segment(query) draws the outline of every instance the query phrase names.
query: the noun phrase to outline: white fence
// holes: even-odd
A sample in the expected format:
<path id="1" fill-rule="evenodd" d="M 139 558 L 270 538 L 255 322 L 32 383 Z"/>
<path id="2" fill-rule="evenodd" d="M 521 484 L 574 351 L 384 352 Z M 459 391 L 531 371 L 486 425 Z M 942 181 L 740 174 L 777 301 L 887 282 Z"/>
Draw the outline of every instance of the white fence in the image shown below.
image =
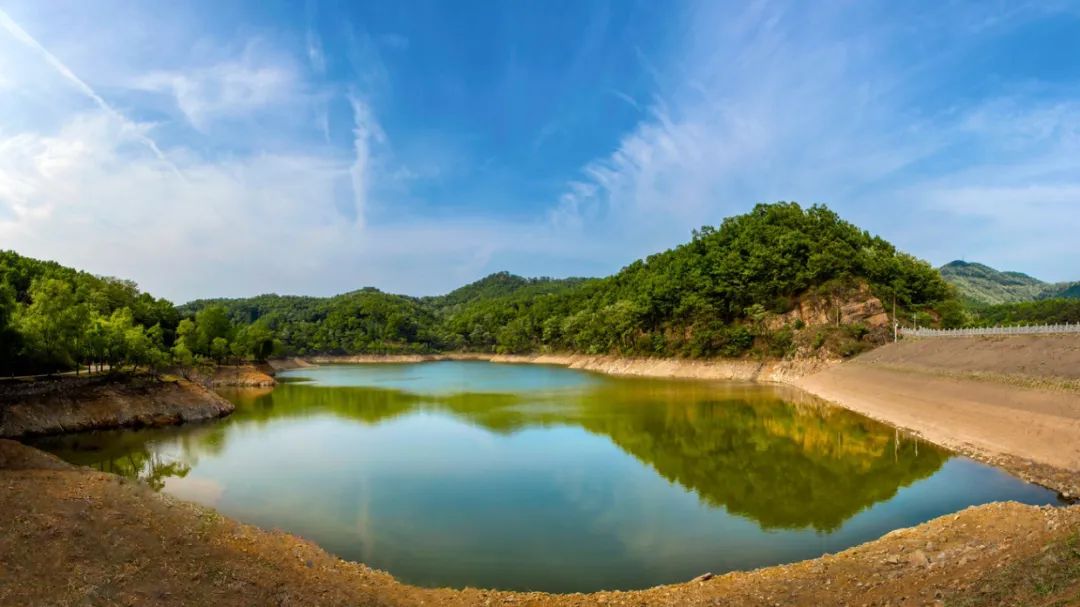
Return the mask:
<path id="1" fill-rule="evenodd" d="M 1051 325 L 1040 325 L 955 329 L 901 328 L 900 333 L 905 336 L 914 337 L 952 337 L 975 336 L 1010 335 L 1055 334 L 1080 333 L 1080 323 L 1066 323 Z"/>

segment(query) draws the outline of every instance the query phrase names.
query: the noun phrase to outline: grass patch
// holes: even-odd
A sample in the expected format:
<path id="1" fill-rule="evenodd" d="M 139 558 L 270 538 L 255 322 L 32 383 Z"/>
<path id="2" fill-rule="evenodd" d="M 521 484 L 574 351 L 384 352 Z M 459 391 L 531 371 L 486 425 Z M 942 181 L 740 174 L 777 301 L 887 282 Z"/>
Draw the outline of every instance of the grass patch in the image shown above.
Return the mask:
<path id="1" fill-rule="evenodd" d="M 1080 533 L 1075 533 L 1067 538 L 1048 544 L 1041 553 L 1026 561 L 1014 563 L 981 581 L 969 595 L 946 600 L 947 607 L 972 607 L 984 605 L 1020 606 L 1038 605 L 1058 607 L 1080 605 Z"/>

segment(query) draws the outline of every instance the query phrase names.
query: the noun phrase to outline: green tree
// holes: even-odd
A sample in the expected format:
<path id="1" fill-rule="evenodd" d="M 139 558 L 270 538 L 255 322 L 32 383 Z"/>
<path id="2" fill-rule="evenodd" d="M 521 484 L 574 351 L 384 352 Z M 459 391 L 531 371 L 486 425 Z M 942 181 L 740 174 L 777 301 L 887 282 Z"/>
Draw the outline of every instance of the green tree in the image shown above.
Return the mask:
<path id="1" fill-rule="evenodd" d="M 79 345 L 88 317 L 86 307 L 78 304 L 70 284 L 58 279 L 49 278 L 34 281 L 29 292 L 31 303 L 22 312 L 19 319 L 19 329 L 32 349 L 32 355 L 38 356 L 49 372 L 64 368 L 69 368 L 75 364 L 79 354 Z"/>
<path id="2" fill-rule="evenodd" d="M 14 325 L 16 306 L 14 289 L 9 285 L 0 282 L 0 371 L 7 369 L 13 371 L 18 353 L 21 348 L 21 336 Z"/>
<path id="3" fill-rule="evenodd" d="M 230 352 L 229 341 L 222 337 L 215 337 L 211 343 L 210 352 L 211 357 L 218 363 L 223 363 L 228 357 Z"/>
<path id="4" fill-rule="evenodd" d="M 197 330 L 196 352 L 218 358 L 214 351 L 214 344 L 219 338 L 226 342 L 226 353 L 228 349 L 228 342 L 231 335 L 232 323 L 224 306 L 214 305 L 199 311 L 195 317 L 195 323 Z"/>

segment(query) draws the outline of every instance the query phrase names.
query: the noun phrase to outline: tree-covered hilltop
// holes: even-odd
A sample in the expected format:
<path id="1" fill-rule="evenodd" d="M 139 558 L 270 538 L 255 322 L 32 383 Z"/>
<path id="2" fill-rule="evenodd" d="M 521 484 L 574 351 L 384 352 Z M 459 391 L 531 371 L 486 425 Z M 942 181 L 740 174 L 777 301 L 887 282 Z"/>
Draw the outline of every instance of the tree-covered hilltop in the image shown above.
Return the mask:
<path id="1" fill-rule="evenodd" d="M 288 354 L 329 353 L 399 353 L 436 351 L 440 348 L 438 325 L 433 309 L 417 298 L 384 293 L 371 287 L 327 298 L 294 296 L 262 295 L 253 298 L 200 300 L 180 306 L 179 310 L 187 316 L 220 309 L 232 323 L 242 327 L 257 327 L 274 335 L 281 352 Z"/>
<path id="2" fill-rule="evenodd" d="M 512 296 L 524 296 L 528 297 L 565 292 L 593 279 L 575 277 L 562 279 L 546 277 L 536 278 L 526 278 L 504 271 L 489 275 L 479 280 L 454 290 L 446 295 L 422 298 L 424 302 L 445 314 L 454 312 L 466 305 L 477 301 Z"/>
<path id="3" fill-rule="evenodd" d="M 443 296 L 419 298 L 389 294 L 370 288 L 326 298 L 270 295 L 239 299 L 200 300 L 178 307 L 139 292 L 132 283 L 99 277 L 6 253 L 0 260 L 0 336 L 4 336 L 0 370 L 72 368 L 77 361 L 156 366 L 167 358 L 185 365 L 199 360 L 260 359 L 272 354 L 429 352 L 453 350 L 511 353 L 550 351 L 646 356 L 733 357 L 748 355 L 783 356 L 800 347 L 831 349 L 845 356 L 867 346 L 867 326 L 841 324 L 840 317 L 812 326 L 788 313 L 808 300 L 835 306 L 874 295 L 903 314 L 917 311 L 950 326 L 965 318 L 951 288 L 934 268 L 843 220 L 824 206 L 802 207 L 795 203 L 758 204 L 752 211 L 695 232 L 690 242 L 632 263 L 614 275 L 603 279 L 526 279 L 506 273 L 495 274 Z"/>
<path id="4" fill-rule="evenodd" d="M 3 374 L 71 369 L 78 363 L 149 365 L 159 365 L 164 359 L 163 350 L 173 339 L 180 316 L 172 303 L 139 291 L 131 281 L 93 275 L 62 266 L 56 263 L 23 257 L 11 251 L 0 251 L 0 370 Z"/>
<path id="5" fill-rule="evenodd" d="M 752 212 L 725 220 L 719 227 L 701 228 L 688 243 L 631 264 L 618 273 L 603 279 L 527 279 L 506 273 L 494 274 L 443 296 L 415 299 L 370 289 L 333 298 L 302 298 L 268 295 L 245 299 L 194 302 L 180 308 L 188 314 L 211 304 L 224 306 L 234 323 L 261 323 L 275 334 L 288 353 L 363 353 L 458 350 L 512 353 L 559 351 L 656 356 L 740 356 L 757 347 L 763 354 L 784 355 L 797 343 L 798 322 L 777 328 L 775 320 L 808 296 L 840 300 L 866 284 L 875 295 L 904 311 L 921 310 L 955 325 L 962 317 L 951 290 L 934 268 L 844 221 L 824 206 L 803 208 L 794 203 L 759 205 Z M 839 327 L 848 342 L 864 337 L 866 327 Z M 820 345 L 834 342 L 816 327 L 806 340 Z M 859 349 L 848 344 L 840 349 L 848 354 Z"/>
<path id="6" fill-rule="evenodd" d="M 449 347 L 506 352 L 524 352 L 544 349 L 596 353 L 680 356 L 738 356 L 764 341 L 773 354 L 782 354 L 790 347 L 794 326 L 771 331 L 769 319 L 788 312 L 809 293 L 838 299 L 863 282 L 883 300 L 895 300 L 901 310 L 935 308 L 955 322 L 957 305 L 948 286 L 934 268 L 844 221 L 824 206 L 802 207 L 794 203 L 759 205 L 748 214 L 728 218 L 718 228 L 704 227 L 688 243 L 631 264 L 612 277 L 583 283 L 571 290 L 546 295 L 511 295 L 475 301 L 445 319 L 445 339 Z"/>
<path id="7" fill-rule="evenodd" d="M 975 308 L 1048 299 L 1080 298 L 1080 282 L 1068 283 L 1048 283 L 1020 272 L 1000 271 L 980 263 L 960 261 L 953 261 L 939 268 L 943 278 L 955 287 L 963 301 L 970 307 Z"/>
<path id="8" fill-rule="evenodd" d="M 269 356 L 274 346 L 272 334 L 255 326 L 238 326 L 225 317 L 223 309 L 208 310 L 188 319 L 170 302 L 140 291 L 133 282 L 109 277 L 102 277 L 65 267 L 57 263 L 27 258 L 10 251 L 0 251 L 0 375 L 48 373 L 83 368 L 106 368 L 113 371 L 147 369 L 152 371 L 173 362 L 192 363 L 197 359 L 218 359 Z"/>

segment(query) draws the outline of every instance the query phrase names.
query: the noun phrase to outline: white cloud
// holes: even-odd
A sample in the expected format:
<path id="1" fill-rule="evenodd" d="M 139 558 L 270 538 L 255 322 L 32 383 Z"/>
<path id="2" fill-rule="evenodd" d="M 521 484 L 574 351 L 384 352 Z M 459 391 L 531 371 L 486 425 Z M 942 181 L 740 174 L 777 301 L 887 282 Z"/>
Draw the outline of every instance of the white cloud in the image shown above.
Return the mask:
<path id="1" fill-rule="evenodd" d="M 146 126 L 139 125 L 128 119 L 115 109 L 85 82 L 76 75 L 71 69 L 45 48 L 33 37 L 15 22 L 10 17 L 6 12 L 0 9 L 0 26 L 16 40 L 39 54 L 46 63 L 77 90 L 91 100 L 100 108 L 116 121 L 124 131 L 148 147 L 158 159 L 169 163 L 155 141 L 145 134 Z"/>
<path id="2" fill-rule="evenodd" d="M 30 44 L 7 24 L 0 32 L 0 44 L 19 46 L 20 59 L 0 51 L 1 86 L 24 93 L 26 81 L 34 82 L 33 96 L 0 97 L 0 246 L 89 270 L 134 278 L 153 292 L 180 300 L 198 296 L 243 295 L 269 291 L 328 294 L 366 285 L 417 294 L 445 291 L 486 272 L 506 268 L 527 273 L 605 273 L 635 258 L 687 239 L 690 229 L 745 210 L 754 202 L 784 199 L 828 203 L 847 217 L 937 262 L 964 255 L 1016 269 L 1043 268 L 1047 279 L 1075 270 L 1080 193 L 1080 112 L 1076 105 L 1002 94 L 975 105 L 935 111 L 917 109 L 924 72 L 888 58 L 891 37 L 905 34 L 828 14 L 790 15 L 765 1 L 733 16 L 729 6 L 703 2 L 703 13 L 689 15 L 684 47 L 646 59 L 657 89 L 649 104 L 645 95 L 622 100 L 641 109 L 641 120 L 602 156 L 584 164 L 541 219 L 485 220 L 474 214 L 447 219 L 418 216 L 403 203 L 441 173 L 414 160 L 434 156 L 439 167 L 470 163 L 455 141 L 441 146 L 439 133 L 427 133 L 413 155 L 408 138 L 394 138 L 411 166 L 398 166 L 372 103 L 393 91 L 378 49 L 404 48 L 407 44 L 355 33 L 347 57 L 357 74 L 352 95 L 346 95 L 353 122 L 351 147 L 334 142 L 329 125 L 343 123 L 341 94 L 312 86 L 305 61 L 317 74 L 326 63 L 321 40 L 301 31 L 293 60 L 256 41 L 237 52 L 205 41 L 196 67 L 138 72 L 113 67 L 106 82 L 74 72 L 36 42 Z M 177 140 L 171 124 L 143 125 L 115 111 L 132 85 L 144 96 L 177 108 L 176 116 L 202 131 Z M 260 137 L 267 114 L 278 132 L 289 115 L 314 137 L 300 141 L 290 131 L 268 145 L 230 146 Z M 18 103 L 38 109 L 29 121 L 12 110 Z M 155 154 L 177 165 L 175 172 Z"/>
<path id="3" fill-rule="evenodd" d="M 349 100 L 354 114 L 354 160 L 350 170 L 355 205 L 356 221 L 362 226 L 368 193 L 370 189 L 371 171 L 372 145 L 385 142 L 385 135 L 367 104 L 356 96 L 350 96 Z"/>
<path id="4" fill-rule="evenodd" d="M 134 88 L 167 93 L 173 96 L 177 106 L 193 127 L 206 132 L 214 118 L 242 116 L 252 111 L 267 107 L 290 98 L 299 89 L 299 82 L 293 70 L 286 66 L 271 64 L 257 64 L 248 59 L 237 61 L 228 61 L 201 68 L 187 67 L 181 70 L 152 72 L 137 78 L 132 84 Z"/>
<path id="5" fill-rule="evenodd" d="M 708 2 L 687 18 L 686 44 L 663 70 L 648 62 L 658 90 L 647 116 L 622 137 L 613 151 L 582 166 L 579 176 L 569 181 L 551 217 L 554 226 L 577 228 L 590 237 L 620 239 L 638 255 L 685 240 L 690 228 L 747 210 L 753 203 L 783 200 L 828 204 L 846 217 L 940 263 L 967 253 L 1015 266 L 1030 264 L 1060 275 L 1069 272 L 1058 259 L 1080 257 L 1080 242 L 1072 236 L 1080 227 L 1080 107 L 1004 88 L 977 103 L 942 109 L 923 109 L 928 77 L 922 63 L 956 50 L 926 46 L 927 57 L 894 57 L 895 44 L 908 34 L 903 23 L 862 23 L 847 13 L 817 5 L 804 11 L 791 6 L 759 1 L 742 9 Z M 970 16 L 936 16 L 938 27 L 951 27 Z M 943 220 L 928 227 L 928 218 L 937 216 Z"/>
<path id="6" fill-rule="evenodd" d="M 206 292 L 207 286 L 233 291 L 233 285 L 257 284 L 261 275 L 272 270 L 294 278 L 308 268 L 307 264 L 359 235 L 352 223 L 342 221 L 333 205 L 333 183 L 347 175 L 348 163 L 331 157 L 263 155 L 217 163 L 195 161 L 183 165 L 183 179 L 153 158 L 132 150 L 111 117 L 92 112 L 77 117 L 55 135 L 22 134 L 0 140 L 0 202 L 7 202 L 14 211 L 11 218 L 0 218 L 0 242 L 23 253 L 58 259 L 78 267 L 131 276 L 164 293 Z M 280 255 L 283 243 L 291 246 L 283 250 L 304 251 L 303 260 Z"/>

